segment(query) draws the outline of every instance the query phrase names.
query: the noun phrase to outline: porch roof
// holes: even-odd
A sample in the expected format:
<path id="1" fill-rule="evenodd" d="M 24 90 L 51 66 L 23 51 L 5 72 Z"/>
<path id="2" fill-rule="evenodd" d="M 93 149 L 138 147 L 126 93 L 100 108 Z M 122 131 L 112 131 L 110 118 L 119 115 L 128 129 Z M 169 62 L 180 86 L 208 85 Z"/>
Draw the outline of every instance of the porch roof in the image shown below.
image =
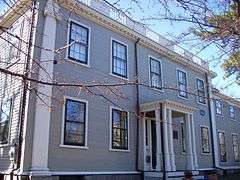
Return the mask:
<path id="1" fill-rule="evenodd" d="M 178 102 L 167 100 L 157 100 L 159 101 L 154 101 L 141 104 L 140 107 L 140 111 L 143 112 L 152 111 L 158 109 L 162 108 L 161 107 L 161 103 L 162 104 L 164 108 L 165 107 L 172 110 L 181 112 L 186 113 L 192 113 L 197 110 L 199 109 L 191 106 L 188 106 L 184 104 Z"/>

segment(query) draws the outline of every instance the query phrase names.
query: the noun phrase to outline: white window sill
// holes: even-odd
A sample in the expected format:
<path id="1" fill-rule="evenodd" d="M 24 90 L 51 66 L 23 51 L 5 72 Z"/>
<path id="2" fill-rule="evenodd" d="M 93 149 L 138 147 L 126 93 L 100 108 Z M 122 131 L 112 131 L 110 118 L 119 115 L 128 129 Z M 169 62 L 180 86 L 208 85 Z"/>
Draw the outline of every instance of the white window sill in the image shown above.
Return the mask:
<path id="1" fill-rule="evenodd" d="M 10 147 L 10 144 L 0 144 L 0 148 L 9 147 Z"/>
<path id="2" fill-rule="evenodd" d="M 65 61 L 68 62 L 78 65 L 83 66 L 89 68 L 91 68 L 90 64 L 89 66 L 89 61 L 88 59 L 88 64 L 86 64 L 73 60 L 69 58 L 65 58 L 63 62 L 65 63 Z M 62 62 L 62 64 L 63 64 L 63 63 Z"/>
<path id="3" fill-rule="evenodd" d="M 86 146 L 80 146 L 66 145 L 60 144 L 59 147 L 64 148 L 77 149 L 82 149 L 87 150 L 90 148 Z"/>
<path id="4" fill-rule="evenodd" d="M 118 152 L 128 152 L 126 153 L 130 152 L 129 148 L 128 150 L 120 149 L 114 149 L 110 148 L 109 151 Z"/>
<path id="5" fill-rule="evenodd" d="M 124 77 L 116 75 L 111 72 L 111 73 L 108 74 L 114 77 L 122 79 L 124 81 L 129 81 L 129 78 L 128 77 Z"/>

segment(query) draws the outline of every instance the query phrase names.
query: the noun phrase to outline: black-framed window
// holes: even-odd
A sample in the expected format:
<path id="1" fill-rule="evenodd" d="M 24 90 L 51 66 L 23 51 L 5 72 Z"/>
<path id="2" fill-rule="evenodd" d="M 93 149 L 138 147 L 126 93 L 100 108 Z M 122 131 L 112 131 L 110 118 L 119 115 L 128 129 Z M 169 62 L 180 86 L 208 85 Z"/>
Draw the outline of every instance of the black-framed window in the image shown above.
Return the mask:
<path id="1" fill-rule="evenodd" d="M 186 153 L 186 144 L 185 131 L 184 122 L 181 122 L 180 125 L 181 139 L 180 144 L 181 142 L 181 151 L 182 153 Z"/>
<path id="2" fill-rule="evenodd" d="M 88 64 L 88 57 L 89 39 L 89 29 L 85 27 L 80 25 L 73 22 L 70 22 L 70 26 L 69 43 L 69 47 L 68 58 L 81 63 Z"/>
<path id="3" fill-rule="evenodd" d="M 201 127 L 201 131 L 202 145 L 202 152 L 205 153 L 210 153 L 210 149 L 209 138 L 209 129 L 206 127 Z"/>
<path id="4" fill-rule="evenodd" d="M 181 97 L 188 98 L 187 87 L 187 77 L 186 73 L 180 70 L 177 70 L 178 86 L 178 95 Z"/>
<path id="5" fill-rule="evenodd" d="M 206 103 L 205 92 L 205 88 L 204 81 L 203 80 L 197 79 L 197 88 L 198 98 L 198 102 L 205 104 Z"/>
<path id="6" fill-rule="evenodd" d="M 222 115 L 222 101 L 218 100 L 215 101 L 216 110 L 216 114 Z"/>
<path id="7" fill-rule="evenodd" d="M 127 78 L 127 46 L 114 40 L 112 40 L 112 73 L 114 74 L 122 77 Z"/>
<path id="8" fill-rule="evenodd" d="M 0 144 L 8 144 L 9 134 L 9 129 L 11 118 L 12 112 L 11 114 L 12 110 L 12 98 L 8 99 L 5 99 L 2 101 L 0 115 Z"/>
<path id="9" fill-rule="evenodd" d="M 162 89 L 162 84 L 161 65 L 160 61 L 157 60 L 151 57 L 150 58 L 150 73 L 151 87 L 157 88 L 158 89 Z"/>
<path id="10" fill-rule="evenodd" d="M 86 102 L 83 102 L 70 99 L 66 99 L 65 106 L 65 118 L 64 137 L 64 145 L 72 145 L 85 146 L 85 142 L 86 124 Z"/>
<path id="11" fill-rule="evenodd" d="M 236 134 L 232 134 L 232 139 L 233 149 L 234 161 L 239 162 L 240 158 L 239 151 L 239 142 L 238 135 Z"/>
<path id="12" fill-rule="evenodd" d="M 225 134 L 222 132 L 218 132 L 219 144 L 220 157 L 220 161 L 222 162 L 226 162 L 227 160 L 226 149 Z"/>
<path id="13" fill-rule="evenodd" d="M 112 109 L 112 148 L 115 149 L 121 149 L 128 150 L 128 113 L 124 111 L 121 111 L 116 109 Z"/>
<path id="14" fill-rule="evenodd" d="M 231 118 L 235 118 L 235 107 L 233 105 L 229 105 L 229 114 Z"/>

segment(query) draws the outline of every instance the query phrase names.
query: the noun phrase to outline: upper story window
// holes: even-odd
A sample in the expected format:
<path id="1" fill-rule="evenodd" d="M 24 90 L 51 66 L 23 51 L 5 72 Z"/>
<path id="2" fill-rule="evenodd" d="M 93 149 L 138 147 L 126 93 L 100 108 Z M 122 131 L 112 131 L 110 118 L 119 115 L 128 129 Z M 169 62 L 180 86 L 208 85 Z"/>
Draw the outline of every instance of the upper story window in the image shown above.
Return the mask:
<path id="1" fill-rule="evenodd" d="M 157 60 L 151 57 L 150 58 L 150 73 L 151 87 L 157 88 L 158 89 L 162 89 L 162 84 L 161 65 L 160 61 Z"/>
<path id="2" fill-rule="evenodd" d="M 69 99 L 66 99 L 65 106 L 65 117 L 64 136 L 64 145 L 72 145 L 85 146 L 86 128 L 86 102 L 82 102 Z"/>
<path id="3" fill-rule="evenodd" d="M 12 106 L 12 99 L 6 99 L 2 101 L 0 115 L 0 145 L 2 144 L 6 144 L 8 143 L 9 135 L 9 127 L 11 118 Z"/>
<path id="4" fill-rule="evenodd" d="M 220 100 L 216 100 L 215 104 L 216 102 L 216 113 L 220 115 L 222 115 L 222 102 Z"/>
<path id="5" fill-rule="evenodd" d="M 69 45 L 70 43 L 69 50 L 69 55 L 68 53 L 69 58 L 73 60 L 84 64 L 88 64 L 88 58 L 89 40 L 89 29 L 73 22 L 70 22 L 70 30 Z"/>
<path id="6" fill-rule="evenodd" d="M 179 96 L 184 98 L 188 98 L 187 87 L 187 77 L 186 73 L 180 70 L 177 70 L 178 86 L 178 94 Z"/>
<path id="7" fill-rule="evenodd" d="M 198 102 L 205 104 L 206 103 L 205 94 L 205 90 L 204 81 L 199 79 L 197 79 L 197 88 L 198 98 Z"/>
<path id="8" fill-rule="evenodd" d="M 122 77 L 127 78 L 127 46 L 114 40 L 112 40 L 112 73 L 114 74 Z"/>
<path id="9" fill-rule="evenodd" d="M 229 114 L 231 118 L 235 118 L 235 109 L 233 105 L 229 105 Z"/>
<path id="10" fill-rule="evenodd" d="M 209 153 L 210 152 L 209 141 L 209 131 L 207 127 L 201 127 L 201 131 L 202 145 L 202 152 L 205 153 Z"/>
<path id="11" fill-rule="evenodd" d="M 239 142 L 238 135 L 236 134 L 232 134 L 232 138 L 233 148 L 234 161 L 239 161 L 240 160 L 239 151 Z"/>
<path id="12" fill-rule="evenodd" d="M 128 150 L 128 114 L 127 112 L 115 109 L 112 109 L 112 147 L 110 148 L 115 149 L 119 149 Z"/>
<path id="13" fill-rule="evenodd" d="M 222 132 L 218 132 L 219 144 L 220 158 L 221 162 L 226 162 L 227 161 L 226 150 L 226 149 L 225 134 Z"/>

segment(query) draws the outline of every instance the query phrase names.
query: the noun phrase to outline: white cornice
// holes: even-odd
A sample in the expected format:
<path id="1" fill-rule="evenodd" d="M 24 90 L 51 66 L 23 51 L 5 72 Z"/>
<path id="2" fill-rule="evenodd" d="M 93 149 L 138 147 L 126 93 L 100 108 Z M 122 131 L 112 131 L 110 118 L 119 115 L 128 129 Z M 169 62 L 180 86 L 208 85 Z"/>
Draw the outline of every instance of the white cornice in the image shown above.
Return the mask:
<path id="1" fill-rule="evenodd" d="M 181 112 L 186 113 L 192 113 L 198 109 L 190 106 L 188 106 L 184 105 L 184 104 L 173 101 L 167 100 L 163 100 L 165 101 L 155 101 L 147 103 L 144 103 L 140 105 L 140 111 L 143 112 L 152 111 L 158 109 L 162 108 L 161 107 L 161 104 L 167 108 L 170 109 Z"/>
<path id="2" fill-rule="evenodd" d="M 206 73 L 210 74 L 209 70 L 192 61 L 192 60 L 182 56 L 164 46 L 159 44 L 144 36 L 132 30 L 126 26 L 114 20 L 113 20 L 97 11 L 77 1 L 73 0 L 58 0 L 60 6 L 61 6 L 74 12 L 79 15 L 88 19 L 94 22 L 110 29 L 130 39 L 135 41 L 139 38 L 140 38 L 140 42 L 139 43 L 144 46 L 150 48 L 155 51 L 162 55 L 167 57 L 173 61 L 190 68 L 195 71 L 197 70 L 198 72 L 202 73 Z"/>
<path id="3" fill-rule="evenodd" d="M 10 9 L 1 17 L 0 22 L 0 26 L 3 27 L 8 28 L 20 17 L 30 8 L 31 2 L 30 0 L 20 0 L 18 1 L 14 4 L 12 8 L 8 8 Z M 2 33 L 1 30 L 0 33 Z"/>
<path id="4" fill-rule="evenodd" d="M 240 101 L 236 100 L 232 97 L 226 95 L 220 92 L 212 91 L 213 92 L 213 96 L 216 96 L 213 98 L 218 99 L 219 97 L 219 99 L 229 103 L 230 104 L 232 104 L 240 108 Z"/>

